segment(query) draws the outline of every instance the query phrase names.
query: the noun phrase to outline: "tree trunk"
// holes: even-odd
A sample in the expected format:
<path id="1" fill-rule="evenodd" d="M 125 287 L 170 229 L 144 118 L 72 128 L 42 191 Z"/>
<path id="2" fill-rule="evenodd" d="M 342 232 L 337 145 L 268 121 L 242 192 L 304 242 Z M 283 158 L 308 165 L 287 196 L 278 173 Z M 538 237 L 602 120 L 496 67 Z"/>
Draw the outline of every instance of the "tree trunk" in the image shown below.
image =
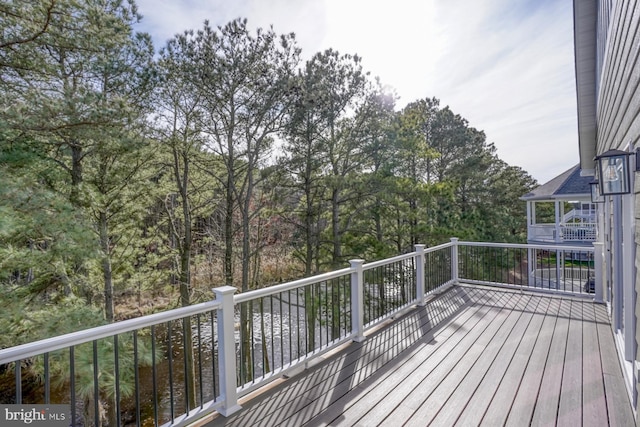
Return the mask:
<path id="1" fill-rule="evenodd" d="M 251 259 L 250 232 L 250 221 L 249 202 L 245 200 L 245 204 L 243 208 L 242 217 L 242 229 L 243 233 L 242 240 L 242 267 L 241 288 L 243 292 L 249 291 L 250 289 L 249 283 L 250 279 L 250 263 Z"/>
<path id="2" fill-rule="evenodd" d="M 181 191 L 184 221 L 184 235 L 180 252 L 180 275 L 179 279 L 180 295 L 182 306 L 189 306 L 191 303 L 190 293 L 191 277 L 191 265 L 190 265 L 192 246 L 192 219 L 187 190 L 188 163 L 185 161 Z M 194 365 L 194 347 L 192 332 L 191 317 L 187 317 L 183 320 L 184 332 L 185 384 L 188 404 L 190 409 L 194 409 L 196 405 L 195 400 L 196 391 Z"/>
<path id="3" fill-rule="evenodd" d="M 312 201 L 311 202 L 312 195 L 308 181 L 305 185 L 306 206 L 305 215 L 305 235 L 306 239 L 305 270 L 305 277 L 309 277 L 312 273 L 313 265 L 314 237 L 314 219 Z"/>
<path id="4" fill-rule="evenodd" d="M 380 199 L 376 197 L 374 217 L 375 224 L 376 236 L 378 242 L 382 243 L 384 239 L 382 227 L 381 214 L 382 207 L 381 204 Z"/>
<path id="5" fill-rule="evenodd" d="M 229 154 L 230 159 L 227 161 L 231 163 L 227 167 L 226 198 L 226 211 L 224 229 L 225 248 L 224 263 L 224 273 L 226 285 L 233 286 L 234 279 L 233 276 L 233 211 L 234 203 L 233 190 L 235 183 L 235 177 L 233 167 L 233 153 L 232 150 Z"/>
<path id="6" fill-rule="evenodd" d="M 340 220 L 339 215 L 340 211 L 339 202 L 339 189 L 332 189 L 332 230 L 333 244 L 332 263 L 334 268 L 338 267 L 342 257 L 341 248 Z"/>
<path id="7" fill-rule="evenodd" d="M 73 205 L 77 207 L 81 206 L 80 197 L 80 185 L 83 179 L 82 158 L 83 156 L 82 147 L 75 144 L 71 143 L 71 155 L 72 159 L 71 172 L 71 179 L 70 200 Z"/>
<path id="8" fill-rule="evenodd" d="M 185 152 L 179 152 L 178 148 L 173 146 L 174 176 L 179 193 L 183 217 L 183 235 L 179 240 L 178 248 L 180 257 L 179 274 L 179 290 L 181 305 L 185 307 L 191 304 L 190 292 L 191 282 L 191 272 L 192 230 L 192 215 L 189 194 L 190 162 Z M 188 411 L 195 408 L 195 392 L 194 355 L 191 318 L 186 316 L 183 320 L 184 370 L 186 404 L 189 406 Z M 174 216 L 171 229 L 178 233 L 177 220 Z M 173 211 L 173 197 L 171 209 Z"/>
<path id="9" fill-rule="evenodd" d="M 400 212 L 397 208 L 396 210 L 396 224 L 397 234 L 396 249 L 397 253 L 401 253 L 402 251 L 403 234 L 402 230 L 403 222 Z"/>
<path id="10" fill-rule="evenodd" d="M 108 226 L 108 221 L 106 212 L 102 211 L 99 215 L 99 225 L 100 242 L 102 253 L 102 265 L 104 284 L 104 293 L 105 315 L 106 320 L 111 324 L 114 320 L 114 302 L 113 279 L 111 257 L 111 251 Z"/>
<path id="11" fill-rule="evenodd" d="M 251 251 L 250 238 L 251 198 L 253 189 L 252 170 L 251 162 L 249 159 L 249 164 L 247 168 L 247 186 L 244 198 L 241 202 L 242 232 L 242 237 L 241 288 L 243 292 L 249 291 Z M 243 342 L 242 363 L 246 365 L 247 381 L 253 380 L 255 368 L 252 364 L 252 354 L 254 351 L 253 341 L 251 336 L 253 315 L 252 304 L 249 304 L 250 309 L 245 318 L 241 319 L 243 327 L 243 332 L 242 336 Z"/>
<path id="12" fill-rule="evenodd" d="M 337 188 L 332 191 L 332 210 L 333 254 L 332 263 L 334 268 L 338 267 L 341 261 L 342 256 L 341 249 L 341 238 L 339 216 L 340 212 L 339 199 L 340 192 Z M 332 341 L 339 338 L 340 301 L 339 286 L 331 286 L 331 309 L 332 313 L 331 320 L 331 331 Z"/>
<path id="13" fill-rule="evenodd" d="M 413 248 L 413 245 L 417 244 L 418 239 L 417 234 L 417 228 L 418 220 L 417 222 L 418 214 L 418 210 L 417 201 L 414 199 L 410 199 L 409 204 L 409 208 L 410 212 L 409 216 L 410 226 L 410 244 Z"/>

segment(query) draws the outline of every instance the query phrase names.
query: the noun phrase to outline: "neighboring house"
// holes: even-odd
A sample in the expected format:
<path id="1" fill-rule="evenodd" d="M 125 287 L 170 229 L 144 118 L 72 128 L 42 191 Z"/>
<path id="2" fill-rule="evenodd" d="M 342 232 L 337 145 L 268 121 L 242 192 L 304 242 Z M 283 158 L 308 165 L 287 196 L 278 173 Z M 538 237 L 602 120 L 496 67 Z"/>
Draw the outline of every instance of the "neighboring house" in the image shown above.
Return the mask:
<path id="1" fill-rule="evenodd" d="M 591 246 L 596 239 L 596 205 L 591 202 L 590 183 L 593 179 L 593 176 L 582 177 L 578 164 L 550 181 L 538 187 L 520 198 L 527 202 L 527 238 L 529 244 L 544 244 L 582 246 Z M 546 207 L 546 211 L 540 212 Z"/>
<path id="2" fill-rule="evenodd" d="M 633 406 L 638 410 L 638 343 L 640 328 L 638 324 L 640 309 L 637 296 L 640 285 L 637 268 L 640 263 L 640 239 L 636 234 L 640 221 L 640 201 L 636 198 L 640 190 L 640 175 L 636 170 L 636 163 L 640 163 L 636 150 L 640 145 L 640 0 L 574 0 L 574 24 L 580 165 L 583 176 L 595 176 L 599 178 L 600 194 L 604 188 L 618 188 L 617 194 L 604 196 L 602 202 L 597 204 L 598 229 L 596 247 L 596 257 L 600 256 L 603 263 L 602 276 L 595 279 L 605 287 L 605 297 L 609 307 L 620 360 Z M 594 158 L 600 158 L 611 150 L 621 150 L 626 154 L 621 161 L 606 160 L 601 169 Z M 624 166 L 628 167 L 630 178 L 626 187 L 623 176 Z"/>
<path id="3" fill-rule="evenodd" d="M 596 204 L 591 202 L 590 182 L 594 180 L 592 176 L 581 176 L 581 168 L 577 165 L 519 198 L 527 202 L 527 243 L 534 245 L 548 245 L 574 247 L 586 246 L 591 247 L 596 239 Z M 536 257 L 533 250 L 529 250 L 527 259 L 529 283 L 535 286 L 551 286 L 557 289 L 574 289 L 581 288 L 586 292 L 595 293 L 594 276 L 589 274 L 590 269 L 566 263 L 568 261 L 579 261 L 593 266 L 593 258 L 585 252 L 560 252 L 555 260 L 557 277 L 550 281 L 548 265 Z"/>

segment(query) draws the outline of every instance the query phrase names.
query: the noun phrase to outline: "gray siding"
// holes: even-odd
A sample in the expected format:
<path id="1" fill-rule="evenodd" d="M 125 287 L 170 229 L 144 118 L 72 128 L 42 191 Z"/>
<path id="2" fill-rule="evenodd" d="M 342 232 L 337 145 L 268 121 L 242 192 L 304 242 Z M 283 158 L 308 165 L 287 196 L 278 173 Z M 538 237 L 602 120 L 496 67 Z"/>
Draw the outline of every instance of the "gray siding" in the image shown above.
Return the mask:
<path id="1" fill-rule="evenodd" d="M 599 2 L 597 23 L 598 27 L 598 34 L 605 35 L 608 33 L 610 21 L 610 17 L 612 8 L 612 0 L 604 0 Z M 599 90 L 600 84 L 600 80 L 602 73 L 602 68 L 604 61 L 606 50 L 606 37 L 601 36 L 597 38 L 597 72 L 596 76 L 597 86 L 597 90 Z"/>
<path id="2" fill-rule="evenodd" d="M 640 147 L 640 0 L 603 0 L 599 5 L 597 53 L 598 98 L 597 107 L 597 152 L 601 153 L 610 149 L 626 149 L 629 143 L 633 147 Z M 636 320 L 636 343 L 640 343 L 640 326 L 637 321 L 640 317 L 640 301 L 637 297 L 640 290 L 640 175 L 635 173 L 635 241 L 636 247 L 635 268 L 636 304 L 635 308 Z M 636 360 L 640 360 L 636 347 Z"/>
<path id="3" fill-rule="evenodd" d="M 607 21 L 611 23 L 610 32 L 605 28 L 599 28 L 599 39 L 608 37 L 604 54 L 605 60 L 602 69 L 598 98 L 598 109 L 597 152 L 602 152 L 612 148 L 623 149 L 629 142 L 636 143 L 640 135 L 640 62 L 639 58 L 640 46 L 640 0 L 616 1 L 609 18 L 600 20 L 603 27 Z M 599 40 L 598 45 L 602 44 L 604 40 Z"/>

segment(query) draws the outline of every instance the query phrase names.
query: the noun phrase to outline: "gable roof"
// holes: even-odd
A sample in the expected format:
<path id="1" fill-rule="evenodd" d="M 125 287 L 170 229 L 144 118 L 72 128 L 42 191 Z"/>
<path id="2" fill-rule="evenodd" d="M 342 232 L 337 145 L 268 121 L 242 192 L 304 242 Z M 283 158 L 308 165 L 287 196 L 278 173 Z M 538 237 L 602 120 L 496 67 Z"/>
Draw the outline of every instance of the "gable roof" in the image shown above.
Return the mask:
<path id="1" fill-rule="evenodd" d="M 525 201 L 546 200 L 565 199 L 572 196 L 590 197 L 590 187 L 589 183 L 594 180 L 593 176 L 581 176 L 580 164 L 578 164 L 546 183 L 536 188 L 530 192 L 522 196 L 520 199 Z"/>

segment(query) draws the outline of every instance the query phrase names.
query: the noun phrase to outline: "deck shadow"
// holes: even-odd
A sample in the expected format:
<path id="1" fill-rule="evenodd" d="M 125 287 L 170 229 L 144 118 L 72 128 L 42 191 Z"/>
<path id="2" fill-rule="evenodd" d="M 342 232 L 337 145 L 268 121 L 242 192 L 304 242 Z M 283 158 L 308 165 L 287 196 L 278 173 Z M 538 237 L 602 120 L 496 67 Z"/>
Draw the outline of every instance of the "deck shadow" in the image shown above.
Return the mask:
<path id="1" fill-rule="evenodd" d="M 228 426 L 318 425 L 340 421 L 340 415 L 354 396 L 364 391 L 366 387 L 392 373 L 410 357 L 417 346 L 436 345 L 438 341 L 438 334 L 452 324 L 454 331 L 465 326 L 455 324 L 456 318 L 471 305 L 492 304 L 492 300 L 483 289 L 460 287 L 454 288 L 436 297 L 423 307 L 417 307 L 374 332 L 363 343 L 353 343 L 333 356 L 276 386 L 244 405 L 241 411 L 227 418 L 218 417 L 206 426 Z"/>

